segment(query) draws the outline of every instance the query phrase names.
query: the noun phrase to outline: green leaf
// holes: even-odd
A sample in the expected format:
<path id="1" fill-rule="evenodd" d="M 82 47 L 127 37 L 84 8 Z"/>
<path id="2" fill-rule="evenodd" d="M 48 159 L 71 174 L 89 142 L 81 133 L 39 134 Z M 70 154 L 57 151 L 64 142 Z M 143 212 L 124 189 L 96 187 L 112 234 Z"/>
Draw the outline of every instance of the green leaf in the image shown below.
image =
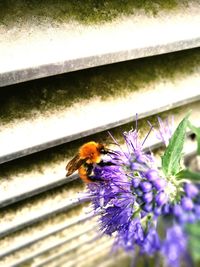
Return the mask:
<path id="1" fill-rule="evenodd" d="M 189 169 L 185 169 L 183 170 L 182 170 L 176 174 L 176 176 L 179 180 L 180 177 L 180 179 L 182 178 L 186 178 L 191 181 L 196 182 L 198 182 L 199 181 L 200 183 L 200 173 L 190 171 Z"/>
<path id="2" fill-rule="evenodd" d="M 180 161 L 182 156 L 182 152 L 186 134 L 186 130 L 188 123 L 188 116 L 190 115 L 187 115 L 180 123 L 176 129 L 173 135 L 170 140 L 168 147 L 166 149 L 164 154 L 162 158 L 162 168 L 166 176 L 167 175 L 174 175 L 178 172 L 180 171 Z"/>
<path id="3" fill-rule="evenodd" d="M 186 228 L 186 230 L 189 236 L 189 249 L 193 259 L 196 261 L 199 261 L 200 259 L 200 252 L 199 254 L 200 248 L 200 241 L 199 243 L 200 237 L 200 222 L 193 224 L 188 224 Z"/>
<path id="4" fill-rule="evenodd" d="M 188 122 L 188 127 L 193 131 L 191 132 L 195 133 L 197 140 L 197 154 L 199 154 L 200 156 L 200 128 L 197 127 L 193 125 L 192 124 L 189 120 Z"/>

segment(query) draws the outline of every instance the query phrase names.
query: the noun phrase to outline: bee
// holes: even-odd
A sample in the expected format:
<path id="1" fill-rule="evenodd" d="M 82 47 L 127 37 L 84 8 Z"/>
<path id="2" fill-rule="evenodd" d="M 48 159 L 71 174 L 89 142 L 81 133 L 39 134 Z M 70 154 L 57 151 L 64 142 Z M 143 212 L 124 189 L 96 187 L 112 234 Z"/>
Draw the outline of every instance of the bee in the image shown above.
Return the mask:
<path id="1" fill-rule="evenodd" d="M 113 153 L 110 149 L 106 148 L 103 144 L 92 141 L 89 142 L 84 144 L 79 148 L 79 151 L 77 155 L 69 161 L 66 167 L 67 172 L 66 176 L 68 176 L 75 172 L 77 169 L 78 171 L 79 176 L 84 182 L 89 183 L 95 181 L 89 177 L 92 173 L 95 164 L 102 166 L 104 165 L 102 161 L 102 155 L 108 154 L 109 153 Z M 111 165 L 111 163 L 106 161 L 105 165 Z"/>

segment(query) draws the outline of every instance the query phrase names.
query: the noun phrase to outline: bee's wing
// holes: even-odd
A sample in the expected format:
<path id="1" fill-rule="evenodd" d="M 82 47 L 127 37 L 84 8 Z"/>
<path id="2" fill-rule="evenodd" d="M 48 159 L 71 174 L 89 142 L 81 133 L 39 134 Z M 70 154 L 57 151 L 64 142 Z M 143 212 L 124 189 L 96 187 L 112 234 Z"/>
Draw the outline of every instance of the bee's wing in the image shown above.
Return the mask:
<path id="1" fill-rule="evenodd" d="M 70 161 L 69 161 L 66 167 L 67 172 L 66 176 L 69 176 L 70 175 L 78 169 L 79 169 L 81 165 L 86 161 L 82 159 L 81 160 L 79 154 L 78 154 Z"/>

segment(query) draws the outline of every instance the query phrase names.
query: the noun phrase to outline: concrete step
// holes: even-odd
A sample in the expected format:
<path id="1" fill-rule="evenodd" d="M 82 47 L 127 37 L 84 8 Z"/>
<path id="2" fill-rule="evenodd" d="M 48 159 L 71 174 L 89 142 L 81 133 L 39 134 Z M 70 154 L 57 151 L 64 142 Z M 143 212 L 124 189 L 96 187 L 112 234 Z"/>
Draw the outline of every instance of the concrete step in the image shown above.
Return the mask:
<path id="1" fill-rule="evenodd" d="M 4 88 L 0 93 L 2 100 L 2 106 L 0 106 L 2 127 L 0 130 L 0 163 L 2 163 L 37 152 L 99 132 L 133 121 L 136 113 L 142 118 L 176 107 L 199 100 L 200 96 L 199 90 L 200 86 L 200 56 L 199 49 L 182 52 L 162 56 L 108 66 L 55 78 L 52 80 L 38 81 L 21 85 L 17 88 Z M 159 101 L 154 100 L 159 97 Z"/>
<path id="2" fill-rule="evenodd" d="M 175 6 L 171 5 L 171 9 L 160 3 L 156 6 L 153 2 L 146 9 L 136 3 L 128 2 L 126 10 L 122 11 L 122 7 L 108 2 L 106 5 L 100 4 L 96 7 L 92 4 L 85 3 L 82 7 L 80 13 L 86 15 L 81 17 L 73 3 L 70 4 L 63 2 L 58 5 L 52 2 L 47 4 L 46 6 L 42 3 L 36 5 L 32 2 L 22 5 L 17 1 L 8 8 L 7 5 L 1 4 L 1 20 L 0 31 L 1 35 L 0 48 L 0 86 L 4 86 L 34 79 L 87 68 L 143 57 L 177 51 L 190 48 L 198 47 L 200 44 L 200 16 L 199 11 L 200 5 L 199 1 L 192 0 L 188 1 L 177 1 Z"/>
<path id="3" fill-rule="evenodd" d="M 33 155 L 28 158 L 22 158 L 12 162 L 10 162 L 1 166 L 0 174 L 1 178 L 0 183 L 0 207 L 5 207 L 11 204 L 33 196 L 60 186 L 64 187 L 66 191 L 71 189 L 71 184 L 78 178 L 76 174 L 74 174 L 70 177 L 65 177 L 66 172 L 65 169 L 66 164 L 77 152 L 80 145 L 89 140 L 94 140 L 110 144 L 111 140 L 107 133 L 88 137 L 84 142 L 83 140 L 70 143 L 63 147 L 58 147 L 51 150 L 48 150 L 42 154 L 37 154 Z M 193 103 L 167 112 L 159 115 L 166 117 L 167 115 L 174 114 L 176 124 L 184 117 L 187 111 L 192 110 L 191 118 L 195 125 L 199 125 L 199 110 L 200 102 L 197 101 Z M 153 149 L 161 145 L 152 133 L 143 147 L 146 148 L 150 147 Z M 119 133 L 129 129 L 132 127 L 132 123 L 119 128 L 116 128 L 110 131 L 120 140 L 121 137 Z M 148 132 L 149 128 L 148 124 L 146 122 L 148 119 L 154 121 L 156 120 L 156 115 L 155 118 L 145 118 L 138 123 L 141 125 L 143 136 Z M 64 199 L 64 205 L 60 203 L 58 208 L 65 207 L 76 204 L 78 199 L 71 201 Z M 83 187 L 80 185 L 80 189 L 78 185 L 77 191 L 81 191 Z"/>
<path id="4" fill-rule="evenodd" d="M 11 234 L 3 238 L 0 244 L 1 253 L 0 254 L 0 258 L 3 258 L 11 254 L 11 255 L 15 252 L 30 246 L 36 243 L 43 241 L 44 239 L 47 240 L 49 236 L 54 236 L 61 233 L 65 231 L 74 232 L 74 226 L 79 229 L 79 233 L 82 229 L 82 225 L 87 224 L 90 219 L 89 225 L 92 225 L 92 220 L 90 220 L 93 216 L 89 213 L 87 215 L 87 207 L 78 206 L 72 210 L 62 212 L 35 224 Z"/>
<path id="5" fill-rule="evenodd" d="M 77 182 L 73 186 L 72 184 L 64 186 L 65 187 L 55 189 L 54 191 L 49 191 L 45 194 L 43 194 L 34 198 L 25 200 L 16 206 L 10 206 L 6 209 L 2 209 L 0 212 L 0 222 L 1 226 L 0 233 L 0 237 L 3 237 L 26 227 L 32 224 L 45 219 L 51 216 L 59 213 L 65 211 L 69 210 L 81 204 L 79 199 L 79 195 L 77 192 L 83 191 L 83 185 Z"/>
<path id="6" fill-rule="evenodd" d="M 66 234 L 66 236 L 61 237 L 62 233 L 61 232 L 60 238 L 58 235 L 57 239 L 53 236 L 47 239 L 45 244 L 45 242 L 41 243 L 43 244 L 38 243 L 34 246 L 27 247 L 27 248 L 11 255 L 0 261 L 0 264 L 2 264 L 2 266 L 21 266 L 24 264 L 30 264 L 32 262 L 35 262 L 36 257 L 38 262 L 45 258 L 49 258 L 45 256 L 51 255 L 51 256 L 58 253 L 59 251 L 59 254 L 62 249 L 65 249 L 65 253 L 70 253 L 70 254 L 75 250 L 83 246 L 88 243 L 95 242 L 93 241 L 97 238 L 97 234 L 96 231 L 89 231 L 86 230 L 82 233 L 77 235 L 75 234 L 71 237 L 69 238 Z M 47 259 L 44 260 L 47 261 Z"/>

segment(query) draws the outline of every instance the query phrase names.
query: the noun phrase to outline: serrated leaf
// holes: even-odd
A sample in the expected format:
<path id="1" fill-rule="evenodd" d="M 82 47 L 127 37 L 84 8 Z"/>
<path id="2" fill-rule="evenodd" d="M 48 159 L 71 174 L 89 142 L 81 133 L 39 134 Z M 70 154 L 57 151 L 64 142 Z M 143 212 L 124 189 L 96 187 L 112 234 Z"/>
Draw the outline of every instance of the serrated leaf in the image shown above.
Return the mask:
<path id="1" fill-rule="evenodd" d="M 188 123 L 188 127 L 193 131 L 191 132 L 195 133 L 197 141 L 197 152 L 200 156 L 200 128 L 197 127 L 193 125 L 192 124 L 189 120 Z"/>
<path id="2" fill-rule="evenodd" d="M 174 133 L 169 142 L 169 144 L 165 151 L 165 152 L 162 158 L 162 168 L 165 175 L 174 175 L 180 171 L 180 161 L 182 156 L 182 152 L 186 134 L 186 130 L 188 123 L 188 116 L 190 115 L 187 115 L 180 123 L 176 129 Z"/>
<path id="3" fill-rule="evenodd" d="M 178 174 L 177 172 L 176 177 L 177 179 L 186 178 L 191 181 L 196 182 L 200 182 L 200 173 L 189 171 L 191 170 L 185 169 L 183 170 L 181 170 Z"/>

